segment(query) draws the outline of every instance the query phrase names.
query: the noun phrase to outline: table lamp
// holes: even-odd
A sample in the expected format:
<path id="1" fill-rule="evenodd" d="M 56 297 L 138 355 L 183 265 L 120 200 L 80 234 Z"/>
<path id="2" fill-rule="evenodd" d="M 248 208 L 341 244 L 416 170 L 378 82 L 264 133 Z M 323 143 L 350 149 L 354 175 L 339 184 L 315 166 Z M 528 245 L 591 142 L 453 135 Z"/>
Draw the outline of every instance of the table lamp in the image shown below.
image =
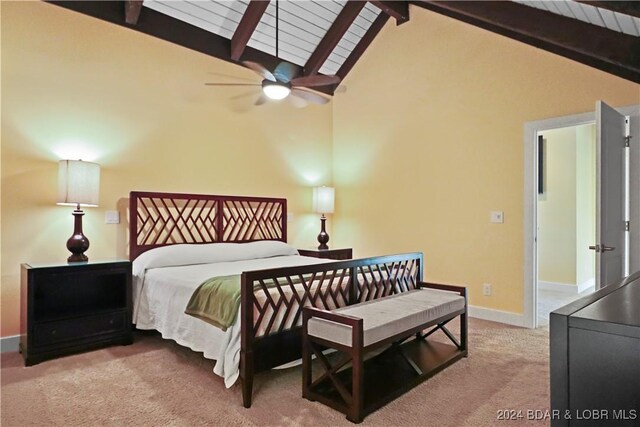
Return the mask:
<path id="1" fill-rule="evenodd" d="M 71 263 L 76 262 L 88 261 L 88 257 L 84 253 L 89 247 L 89 241 L 83 233 L 82 226 L 82 217 L 85 213 L 81 210 L 81 206 L 94 207 L 98 206 L 100 175 L 100 165 L 95 163 L 78 160 L 62 160 L 59 162 L 58 185 L 58 205 L 66 205 L 77 206 L 73 212 L 74 220 L 74 228 L 73 235 L 67 240 L 67 248 L 73 254 L 66 260 Z"/>
<path id="2" fill-rule="evenodd" d="M 319 243 L 318 249 L 323 250 L 329 249 L 327 244 L 329 240 L 329 236 L 326 232 L 325 226 L 326 222 L 325 214 L 332 213 L 334 212 L 334 207 L 335 191 L 333 187 L 321 186 L 323 187 L 315 187 L 313 193 L 313 202 L 314 212 L 321 213 L 321 231 L 317 238 Z"/>

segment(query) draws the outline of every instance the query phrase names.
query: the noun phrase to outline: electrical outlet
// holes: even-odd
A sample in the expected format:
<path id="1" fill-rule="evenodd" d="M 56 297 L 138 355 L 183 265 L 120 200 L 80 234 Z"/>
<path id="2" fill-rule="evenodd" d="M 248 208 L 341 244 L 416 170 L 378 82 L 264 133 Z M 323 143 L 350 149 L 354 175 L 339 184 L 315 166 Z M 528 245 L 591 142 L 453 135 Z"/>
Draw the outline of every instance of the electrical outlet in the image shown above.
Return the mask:
<path id="1" fill-rule="evenodd" d="M 490 284 L 485 284 L 487 283 L 483 284 L 483 295 L 486 296 L 491 296 L 492 294 L 492 285 Z"/>

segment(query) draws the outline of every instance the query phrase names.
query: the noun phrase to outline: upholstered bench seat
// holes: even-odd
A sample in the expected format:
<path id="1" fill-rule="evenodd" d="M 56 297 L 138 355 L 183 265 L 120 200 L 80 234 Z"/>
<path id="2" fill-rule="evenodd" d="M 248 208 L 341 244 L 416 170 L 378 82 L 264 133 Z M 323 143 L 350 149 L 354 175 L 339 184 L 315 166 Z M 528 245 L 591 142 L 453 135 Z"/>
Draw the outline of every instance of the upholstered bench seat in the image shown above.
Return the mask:
<path id="1" fill-rule="evenodd" d="M 459 286 L 419 282 L 415 286 L 387 296 L 367 295 L 371 300 L 353 304 L 331 311 L 310 307 L 303 307 L 303 397 L 312 400 L 316 400 L 345 413 L 350 421 L 358 423 L 368 414 L 412 388 L 463 357 L 467 357 L 467 312 L 466 289 Z M 460 320 L 460 342 L 446 327 L 447 323 L 456 318 Z M 436 331 L 442 331 L 449 339 L 452 344 L 427 340 Z M 312 355 L 320 361 L 316 366 L 324 370 L 323 374 L 314 377 Z M 329 358 L 322 353 L 328 347 L 338 352 Z"/>
<path id="2" fill-rule="evenodd" d="M 363 319 L 363 346 L 366 347 L 402 332 L 410 330 L 446 315 L 465 308 L 465 298 L 458 293 L 424 288 L 389 296 L 334 310 L 333 313 L 350 316 Z M 325 339 L 329 341 L 351 347 L 352 343 L 352 328 L 346 325 L 320 318 L 314 317 L 308 320 L 308 334 L 312 336 Z"/>

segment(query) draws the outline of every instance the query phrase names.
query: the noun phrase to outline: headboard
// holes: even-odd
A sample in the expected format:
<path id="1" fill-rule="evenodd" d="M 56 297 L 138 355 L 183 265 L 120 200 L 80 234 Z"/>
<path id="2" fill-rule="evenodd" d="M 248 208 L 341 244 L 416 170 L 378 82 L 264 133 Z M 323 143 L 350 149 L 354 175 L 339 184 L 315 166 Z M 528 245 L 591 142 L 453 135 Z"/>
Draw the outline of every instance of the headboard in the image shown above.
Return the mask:
<path id="1" fill-rule="evenodd" d="M 229 242 L 236 243 L 263 240 L 274 240 L 287 241 L 287 199 L 274 198 L 189 194 L 132 191 L 130 195 L 129 207 L 130 249 L 129 256 L 131 261 L 146 251 L 157 247 L 185 243 L 210 243 Z"/>

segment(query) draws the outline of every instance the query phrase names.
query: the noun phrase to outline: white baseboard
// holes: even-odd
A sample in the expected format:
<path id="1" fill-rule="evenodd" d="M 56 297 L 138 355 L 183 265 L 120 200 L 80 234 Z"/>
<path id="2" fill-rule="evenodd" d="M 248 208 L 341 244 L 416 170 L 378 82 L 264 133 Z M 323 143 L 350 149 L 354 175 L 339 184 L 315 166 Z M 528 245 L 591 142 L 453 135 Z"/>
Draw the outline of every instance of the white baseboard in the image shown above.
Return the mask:
<path id="1" fill-rule="evenodd" d="M 595 291 L 595 277 L 590 279 L 589 279 L 577 285 L 578 290 L 578 294 L 586 291 L 593 292 Z"/>
<path id="2" fill-rule="evenodd" d="M 516 326 L 525 327 L 524 315 L 516 313 L 475 306 L 468 306 L 468 312 L 470 317 L 502 323 Z"/>
<path id="3" fill-rule="evenodd" d="M 0 352 L 4 353 L 5 352 L 15 352 L 19 350 L 20 335 L 11 336 L 5 337 L 0 338 Z"/>
<path id="4" fill-rule="evenodd" d="M 547 290 L 566 293 L 571 294 L 576 294 L 581 293 L 587 290 L 595 290 L 595 278 L 591 278 L 586 281 L 579 284 L 578 285 L 574 284 L 552 282 L 542 281 L 538 281 L 538 289 L 543 290 Z"/>
<path id="5" fill-rule="evenodd" d="M 538 281 L 538 290 L 547 290 L 551 291 L 562 292 L 570 294 L 578 294 L 578 288 L 575 284 L 569 283 L 565 283 L 542 281 Z"/>

